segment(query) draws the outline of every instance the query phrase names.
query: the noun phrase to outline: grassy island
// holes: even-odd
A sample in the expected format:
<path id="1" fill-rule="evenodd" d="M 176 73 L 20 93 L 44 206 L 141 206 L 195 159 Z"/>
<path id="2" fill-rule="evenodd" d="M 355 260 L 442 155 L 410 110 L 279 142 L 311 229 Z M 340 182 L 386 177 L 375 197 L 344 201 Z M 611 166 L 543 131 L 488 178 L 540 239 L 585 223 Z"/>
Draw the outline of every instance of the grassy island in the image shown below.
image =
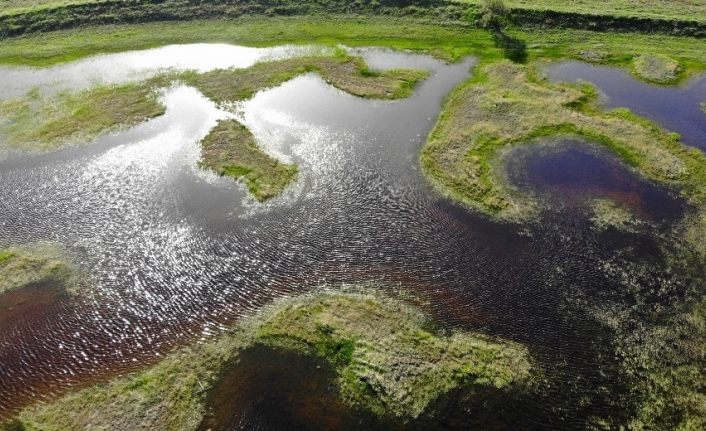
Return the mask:
<path id="1" fill-rule="evenodd" d="M 251 194 L 259 201 L 264 201 L 280 194 L 289 183 L 295 179 L 298 171 L 296 165 L 281 163 L 264 152 L 258 147 L 253 136 L 247 128 L 234 120 L 222 120 L 218 124 L 201 143 L 202 149 L 201 166 L 212 170 L 221 175 L 229 176 L 245 183 Z"/>
<path id="2" fill-rule="evenodd" d="M 532 366 L 527 350 L 518 344 L 468 332 L 439 333 L 422 312 L 402 302 L 372 293 L 348 293 L 323 291 L 280 301 L 240 323 L 236 329 L 214 341 L 180 349 L 148 369 L 66 395 L 56 400 L 31 406 L 20 412 L 14 424 L 28 430 L 91 430 L 98 429 L 129 430 L 139 426 L 155 429 L 197 429 L 207 411 L 205 400 L 227 366 L 237 366 L 238 352 L 255 345 L 265 345 L 277 350 L 294 351 L 320 357 L 334 368 L 340 396 L 352 406 L 365 409 L 379 415 L 413 418 L 421 414 L 430 402 L 452 389 L 463 386 L 521 391 L 531 383 Z"/>

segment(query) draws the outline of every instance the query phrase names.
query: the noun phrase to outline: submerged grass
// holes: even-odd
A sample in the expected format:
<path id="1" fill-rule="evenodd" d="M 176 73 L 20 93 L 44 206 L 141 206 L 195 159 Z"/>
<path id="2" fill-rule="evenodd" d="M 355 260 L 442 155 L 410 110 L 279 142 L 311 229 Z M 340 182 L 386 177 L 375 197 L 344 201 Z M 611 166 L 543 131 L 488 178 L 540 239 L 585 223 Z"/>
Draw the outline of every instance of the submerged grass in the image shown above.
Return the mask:
<path id="1" fill-rule="evenodd" d="M 115 86 L 101 86 L 80 92 L 64 93 L 54 96 L 43 96 L 37 91 L 33 91 L 23 98 L 0 102 L 0 133 L 6 137 L 9 145 L 14 148 L 24 150 L 52 150 L 68 145 L 90 141 L 105 132 L 133 126 L 150 118 L 164 114 L 165 108 L 158 100 L 157 93 L 147 86 L 139 84 L 127 84 Z"/>
<path id="2" fill-rule="evenodd" d="M 209 391 L 223 368 L 237 360 L 238 352 L 259 343 L 277 348 L 318 355 L 332 364 L 338 373 L 337 384 L 345 401 L 380 414 L 416 416 L 436 397 L 460 385 L 509 389 L 520 389 L 530 382 L 531 365 L 527 349 L 512 342 L 497 340 L 478 334 L 463 332 L 443 335 L 429 329 L 429 322 L 421 312 L 401 302 L 375 294 L 331 292 L 325 291 L 280 301 L 239 324 L 238 328 L 211 342 L 193 345 L 176 351 L 148 369 L 101 384 L 80 390 L 52 401 L 39 403 L 21 410 L 15 422 L 27 430 L 71 430 L 196 429 L 205 412 L 204 404 Z"/>
<path id="3" fill-rule="evenodd" d="M 258 147 L 254 137 L 246 127 L 234 120 L 222 120 L 201 142 L 202 151 L 200 165 L 222 175 L 228 176 L 243 182 L 258 201 L 262 202 L 278 195 L 295 179 L 298 171 L 297 165 L 281 163 L 264 152 Z"/>

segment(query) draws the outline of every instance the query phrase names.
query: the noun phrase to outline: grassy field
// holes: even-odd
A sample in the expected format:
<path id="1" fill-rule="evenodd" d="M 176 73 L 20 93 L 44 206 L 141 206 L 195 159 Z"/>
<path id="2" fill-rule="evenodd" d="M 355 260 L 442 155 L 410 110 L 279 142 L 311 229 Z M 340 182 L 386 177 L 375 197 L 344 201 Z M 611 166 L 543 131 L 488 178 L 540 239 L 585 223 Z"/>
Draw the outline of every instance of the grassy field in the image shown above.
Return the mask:
<path id="1" fill-rule="evenodd" d="M 464 332 L 442 335 L 429 328 L 428 317 L 407 304 L 375 294 L 361 292 L 335 293 L 325 291 L 284 300 L 274 304 L 250 319 L 242 322 L 237 329 L 214 340 L 178 350 L 148 369 L 73 393 L 47 403 L 40 403 L 22 410 L 13 424 L 19 430 L 90 430 L 103 429 L 120 430 L 151 429 L 196 430 L 205 412 L 204 402 L 222 370 L 230 364 L 235 364 L 240 350 L 256 344 L 318 356 L 332 365 L 338 375 L 335 383 L 346 403 L 377 413 L 414 417 L 438 396 L 461 385 L 477 388 L 496 388 L 511 396 L 511 389 L 521 390 L 531 382 L 531 364 L 529 354 L 523 346 L 507 341 L 492 339 L 477 333 Z"/>
<path id="2" fill-rule="evenodd" d="M 95 2 L 99 0 L 0 0 L 0 15 L 7 14 L 13 14 L 42 9 L 45 8 L 50 8 L 59 7 L 67 5 L 79 4 Z"/>
<path id="3" fill-rule="evenodd" d="M 592 15 L 599 14 L 603 15 L 630 16 L 666 19 L 672 19 L 706 21 L 706 2 L 699 0 L 504 0 L 507 7 L 540 10 L 552 10 L 564 12 L 572 12 Z M 458 0 L 465 3 L 476 4 L 482 4 L 482 0 Z"/>

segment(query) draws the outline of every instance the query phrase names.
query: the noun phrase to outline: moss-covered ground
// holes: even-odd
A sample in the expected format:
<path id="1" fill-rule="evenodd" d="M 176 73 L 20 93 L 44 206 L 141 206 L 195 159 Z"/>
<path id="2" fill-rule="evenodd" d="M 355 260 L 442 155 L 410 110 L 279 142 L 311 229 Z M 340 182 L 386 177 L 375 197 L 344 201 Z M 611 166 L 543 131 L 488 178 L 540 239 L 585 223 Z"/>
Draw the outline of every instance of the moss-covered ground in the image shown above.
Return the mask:
<path id="1" fill-rule="evenodd" d="M 679 63 L 669 57 L 658 55 L 641 55 L 635 58 L 633 70 L 635 75 L 644 80 L 659 84 L 669 84 L 678 80 L 680 69 Z"/>
<path id="2" fill-rule="evenodd" d="M 369 410 L 377 414 L 410 417 L 418 416 L 431 401 L 450 390 L 463 385 L 480 388 L 522 389 L 531 383 L 532 362 L 525 348 L 512 342 L 493 339 L 477 333 L 461 332 L 443 334 L 435 330 L 423 313 L 405 303 L 372 293 L 323 291 L 277 302 L 240 323 L 237 328 L 213 341 L 180 349 L 145 370 L 77 391 L 52 401 L 35 404 L 20 412 L 14 424 L 28 430 L 71 430 L 196 429 L 204 414 L 206 396 L 225 365 L 234 363 L 239 351 L 256 344 L 318 356 L 331 364 L 336 371 L 340 395 L 353 406 Z"/>

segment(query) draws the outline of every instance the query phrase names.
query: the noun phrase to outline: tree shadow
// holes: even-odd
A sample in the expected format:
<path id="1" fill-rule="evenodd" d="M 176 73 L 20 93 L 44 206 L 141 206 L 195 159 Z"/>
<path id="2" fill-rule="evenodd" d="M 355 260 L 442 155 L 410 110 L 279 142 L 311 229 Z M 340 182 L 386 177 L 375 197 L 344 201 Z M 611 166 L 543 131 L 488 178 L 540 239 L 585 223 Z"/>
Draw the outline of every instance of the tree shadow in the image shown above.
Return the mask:
<path id="1" fill-rule="evenodd" d="M 513 36 L 508 34 L 501 28 L 492 29 L 492 35 L 495 45 L 502 50 L 505 57 L 516 63 L 525 63 L 528 57 L 527 46 L 525 42 Z"/>

